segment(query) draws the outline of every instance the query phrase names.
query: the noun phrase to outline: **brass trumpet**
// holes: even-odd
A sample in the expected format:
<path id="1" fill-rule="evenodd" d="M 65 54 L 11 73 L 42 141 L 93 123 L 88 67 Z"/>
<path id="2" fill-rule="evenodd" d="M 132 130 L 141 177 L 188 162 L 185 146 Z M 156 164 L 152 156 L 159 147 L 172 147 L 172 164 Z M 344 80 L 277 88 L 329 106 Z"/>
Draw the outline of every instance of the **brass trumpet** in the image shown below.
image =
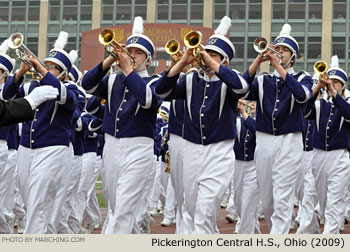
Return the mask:
<path id="1" fill-rule="evenodd" d="M 199 31 L 191 31 L 185 35 L 184 40 L 185 46 L 188 48 L 193 48 L 193 55 L 196 59 L 200 67 L 205 71 L 209 70 L 208 69 L 208 67 L 205 63 L 202 57 L 199 53 L 199 51 L 203 51 L 204 49 L 201 45 L 201 41 L 202 37 Z"/>
<path id="2" fill-rule="evenodd" d="M 175 39 L 170 39 L 165 45 L 165 52 L 170 55 L 171 55 L 171 59 L 175 62 L 177 62 L 183 55 L 183 54 L 180 50 L 180 45 L 179 41 Z M 174 56 L 176 57 L 173 57 Z"/>
<path id="3" fill-rule="evenodd" d="M 319 79 L 323 84 L 327 79 L 328 81 L 329 77 L 327 73 L 328 66 L 326 62 L 322 60 L 315 62 L 314 67 L 314 72 L 318 74 L 319 75 Z M 325 86 L 325 89 L 327 89 L 327 86 Z"/>
<path id="4" fill-rule="evenodd" d="M 115 54 L 114 49 L 120 49 L 130 57 L 131 65 L 134 66 L 135 62 L 135 60 L 131 54 L 122 46 L 115 40 L 115 33 L 113 29 L 105 28 L 100 33 L 98 38 L 100 43 L 102 44 L 107 52 L 116 59 L 116 62 L 118 66 L 119 64 L 118 57 L 116 53 Z"/>
<path id="5" fill-rule="evenodd" d="M 240 99 L 239 98 L 238 102 L 247 107 L 250 109 L 253 109 L 253 107 L 246 102 Z"/>
<path id="6" fill-rule="evenodd" d="M 263 37 L 259 37 L 255 39 L 254 42 L 253 46 L 256 52 L 261 53 L 267 51 L 265 50 L 269 50 L 277 54 L 277 55 L 280 59 L 280 63 L 282 61 L 283 55 L 279 53 L 279 52 L 268 46 L 268 42 L 266 38 Z M 266 55 L 265 54 L 262 56 L 266 58 Z"/>
<path id="7" fill-rule="evenodd" d="M 30 61 L 28 57 L 29 54 L 37 60 L 42 66 L 46 68 L 45 64 L 31 51 L 23 44 L 24 37 L 23 34 L 19 33 L 15 33 L 10 36 L 8 44 L 11 49 L 16 49 L 16 53 L 19 59 L 29 67 L 29 69 L 28 73 L 32 75 L 34 79 L 40 79 L 43 77 L 34 67 Z"/>

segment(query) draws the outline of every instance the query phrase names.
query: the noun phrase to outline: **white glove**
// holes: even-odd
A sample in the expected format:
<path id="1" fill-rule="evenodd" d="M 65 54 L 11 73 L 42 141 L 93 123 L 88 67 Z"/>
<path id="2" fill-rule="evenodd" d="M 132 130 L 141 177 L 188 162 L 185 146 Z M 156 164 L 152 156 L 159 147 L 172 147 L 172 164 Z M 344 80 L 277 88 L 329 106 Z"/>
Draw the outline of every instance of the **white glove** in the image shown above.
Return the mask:
<path id="1" fill-rule="evenodd" d="M 46 86 L 41 86 L 34 89 L 33 90 L 31 93 L 24 97 L 30 104 L 33 110 L 37 107 L 44 102 L 49 100 L 56 99 L 59 93 L 57 88 L 55 88 L 51 86 L 45 85 Z"/>

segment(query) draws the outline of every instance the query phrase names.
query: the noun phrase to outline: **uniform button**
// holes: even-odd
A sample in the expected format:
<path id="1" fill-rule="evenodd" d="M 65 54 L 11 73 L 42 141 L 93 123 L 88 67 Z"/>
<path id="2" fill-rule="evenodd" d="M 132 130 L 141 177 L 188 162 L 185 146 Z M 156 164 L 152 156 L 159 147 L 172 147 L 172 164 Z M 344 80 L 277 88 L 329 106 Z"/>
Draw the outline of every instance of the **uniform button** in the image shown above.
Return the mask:
<path id="1" fill-rule="evenodd" d="M 31 143 L 34 143 L 36 141 L 32 140 L 31 139 Z"/>
<path id="2" fill-rule="evenodd" d="M 247 146 L 246 148 L 245 146 L 245 150 L 248 150 Z"/>
<path id="3" fill-rule="evenodd" d="M 204 117 L 204 114 L 201 114 L 201 117 Z"/>
<path id="4" fill-rule="evenodd" d="M 35 118 L 34 121 L 37 121 L 37 118 Z"/>
<path id="5" fill-rule="evenodd" d="M 127 89 L 125 89 L 125 92 L 129 92 L 129 90 Z"/>
<path id="6" fill-rule="evenodd" d="M 246 157 L 248 157 L 247 153 L 245 156 Z"/>
<path id="7" fill-rule="evenodd" d="M 308 147 L 308 145 L 304 146 L 307 147 Z"/>
<path id="8" fill-rule="evenodd" d="M 278 129 L 275 128 L 272 130 L 276 131 Z"/>
<path id="9" fill-rule="evenodd" d="M 277 104 L 280 100 L 276 100 Z"/>
<path id="10" fill-rule="evenodd" d="M 329 138 L 328 134 L 327 137 L 328 138 Z"/>
<path id="11" fill-rule="evenodd" d="M 119 129 L 116 129 L 116 132 L 119 132 Z"/>
<path id="12" fill-rule="evenodd" d="M 327 131 L 329 128 L 330 127 L 327 127 Z"/>
<path id="13" fill-rule="evenodd" d="M 36 111 L 37 112 L 40 110 L 37 108 Z"/>
<path id="14" fill-rule="evenodd" d="M 32 129 L 31 132 L 34 132 L 35 130 L 36 129 Z"/>
<path id="15" fill-rule="evenodd" d="M 329 147 L 329 144 L 325 145 L 328 147 Z"/>
<path id="16" fill-rule="evenodd" d="M 278 111 L 277 107 L 275 110 L 274 108 L 274 111 Z"/>
<path id="17" fill-rule="evenodd" d="M 123 102 L 127 102 L 126 98 L 124 101 L 123 99 Z"/>
<path id="18" fill-rule="evenodd" d="M 201 107 L 205 108 L 207 106 L 204 105 Z"/>
<path id="19" fill-rule="evenodd" d="M 334 105 L 332 103 L 332 108 L 334 108 Z"/>
<path id="20" fill-rule="evenodd" d="M 208 85 L 207 83 L 206 87 L 210 87 L 209 83 Z"/>
<path id="21" fill-rule="evenodd" d="M 277 90 L 277 93 L 280 93 L 280 90 Z"/>
<path id="22" fill-rule="evenodd" d="M 117 118 L 117 121 L 121 120 L 119 119 L 121 118 Z"/>
<path id="23" fill-rule="evenodd" d="M 306 138 L 306 141 L 308 141 L 308 138 Z"/>
<path id="24" fill-rule="evenodd" d="M 203 97 L 206 99 L 208 99 L 208 96 Z"/>
<path id="25" fill-rule="evenodd" d="M 273 117 L 273 121 L 274 120 L 277 118 Z"/>
<path id="26" fill-rule="evenodd" d="M 330 122 L 331 122 L 331 120 L 327 121 Z"/>
<path id="27" fill-rule="evenodd" d="M 122 111 L 122 108 L 120 108 L 119 111 Z"/>
<path id="28" fill-rule="evenodd" d="M 201 128 L 205 128 L 205 125 L 201 125 Z"/>
<path id="29" fill-rule="evenodd" d="M 329 114 L 332 115 L 333 115 L 333 113 Z"/>
<path id="30" fill-rule="evenodd" d="M 245 142 L 248 142 L 248 140 L 245 140 Z"/>
<path id="31" fill-rule="evenodd" d="M 249 137 L 249 134 L 247 134 L 247 137 Z"/>
<path id="32" fill-rule="evenodd" d="M 206 136 L 203 136 L 203 140 L 206 140 Z"/>

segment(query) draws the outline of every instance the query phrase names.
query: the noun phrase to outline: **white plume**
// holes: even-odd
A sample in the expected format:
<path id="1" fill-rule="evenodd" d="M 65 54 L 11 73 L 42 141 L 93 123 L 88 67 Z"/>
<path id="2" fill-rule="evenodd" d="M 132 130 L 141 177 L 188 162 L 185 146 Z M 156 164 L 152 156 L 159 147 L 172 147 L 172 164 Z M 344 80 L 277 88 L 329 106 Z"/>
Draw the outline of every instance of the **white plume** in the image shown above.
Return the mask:
<path id="1" fill-rule="evenodd" d="M 225 36 L 225 35 L 228 31 L 231 25 L 231 20 L 228 16 L 224 16 L 221 20 L 219 25 L 215 31 L 214 34 L 219 35 Z"/>
<path id="2" fill-rule="evenodd" d="M 9 44 L 7 43 L 9 43 L 9 39 L 6 39 L 5 42 L 4 40 L 0 46 L 0 53 L 2 53 L 6 54 L 9 48 Z"/>
<path id="3" fill-rule="evenodd" d="M 132 34 L 143 34 L 143 21 L 142 17 L 138 16 L 136 18 L 135 16 L 132 32 Z"/>
<path id="4" fill-rule="evenodd" d="M 78 57 L 78 54 L 76 50 L 71 50 L 69 53 L 69 55 L 73 63 L 75 63 Z"/>
<path id="5" fill-rule="evenodd" d="M 334 67 L 338 68 L 339 66 L 339 60 L 337 55 L 335 55 L 331 57 L 331 62 L 330 67 L 332 68 L 336 68 Z"/>
<path id="6" fill-rule="evenodd" d="M 59 35 L 57 39 L 54 44 L 54 48 L 59 49 L 63 49 L 65 46 L 68 40 L 68 33 L 63 31 L 62 30 L 59 34 Z"/>
<path id="7" fill-rule="evenodd" d="M 290 36 L 291 32 L 292 29 L 290 25 L 286 23 L 287 24 L 284 24 L 281 30 L 279 35 L 282 36 Z"/>

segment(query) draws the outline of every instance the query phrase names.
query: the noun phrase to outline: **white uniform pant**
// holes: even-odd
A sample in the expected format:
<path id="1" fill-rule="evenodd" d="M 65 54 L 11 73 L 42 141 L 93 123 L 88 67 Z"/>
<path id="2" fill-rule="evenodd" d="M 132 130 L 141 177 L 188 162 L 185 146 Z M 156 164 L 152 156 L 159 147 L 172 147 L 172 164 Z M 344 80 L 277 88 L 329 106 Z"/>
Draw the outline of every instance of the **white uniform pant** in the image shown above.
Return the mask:
<path id="1" fill-rule="evenodd" d="M 230 181 L 228 188 L 230 189 L 230 195 L 228 204 L 226 208 L 226 211 L 235 216 L 236 214 L 237 216 L 237 207 L 235 203 L 235 195 L 234 178 L 235 168 L 233 164 L 233 170 Z"/>
<path id="2" fill-rule="evenodd" d="M 235 140 L 228 140 L 208 145 L 201 145 L 192 143 L 187 141 L 185 145 L 184 156 L 184 188 L 186 207 L 192 219 L 192 233 L 199 234 L 212 234 L 217 232 L 216 223 L 219 212 L 220 204 L 231 177 L 234 158 L 233 145 Z"/>
<path id="3" fill-rule="evenodd" d="M 344 217 L 342 209 L 345 188 L 348 182 L 349 170 L 349 155 L 347 150 L 341 150 L 325 151 L 318 149 L 314 149 L 313 164 L 312 164 L 316 185 L 316 191 L 320 206 L 320 213 L 325 219 L 323 234 L 335 234 L 339 233 L 339 228 L 340 219 Z"/>
<path id="4" fill-rule="evenodd" d="M 84 214 L 84 219 L 85 225 L 98 225 L 102 223 L 102 218 L 100 209 L 97 198 L 96 193 L 95 187 L 98 176 L 99 175 L 101 170 L 102 162 L 101 156 L 96 156 L 96 160 L 94 168 L 94 172 L 90 182 L 90 188 L 88 194 L 88 200 L 87 207 Z"/>
<path id="5" fill-rule="evenodd" d="M 6 165 L 8 157 L 8 150 L 7 141 L 3 140 L 0 140 L 0 233 L 5 234 L 9 234 L 13 233 L 13 227 L 11 227 L 8 223 L 10 216 L 10 212 L 6 209 L 5 204 L 6 193 L 8 189 L 8 183 L 9 181 L 5 178 L 8 177 L 6 173 Z"/>
<path id="6" fill-rule="evenodd" d="M 16 156 L 14 162 L 13 160 L 15 167 L 14 177 L 15 189 L 14 204 L 13 213 L 15 214 L 16 218 L 16 220 L 20 221 L 21 220 L 26 216 L 26 212 L 24 208 L 24 204 L 22 196 L 19 191 L 19 179 L 17 161 L 17 150 L 16 152 Z"/>
<path id="7" fill-rule="evenodd" d="M 302 141 L 302 133 L 300 132 L 276 136 L 257 131 L 256 134 L 256 166 L 258 186 L 266 222 L 271 234 L 287 234 L 289 231 L 294 205 L 296 182 L 301 163 L 301 159 L 303 150 Z"/>
<path id="8" fill-rule="evenodd" d="M 96 160 L 96 152 L 89 152 L 83 154 L 82 161 L 82 167 L 80 179 L 78 189 L 75 200 L 73 211 L 69 219 L 69 226 L 74 233 L 78 233 L 81 231 L 84 214 L 88 201 L 88 194 L 91 187 L 91 179 L 94 173 L 94 168 Z"/>
<path id="9" fill-rule="evenodd" d="M 175 201 L 177 202 L 176 217 L 176 229 L 175 234 L 181 234 L 185 233 L 186 226 L 187 221 L 188 223 L 192 219 L 184 220 L 182 219 L 185 217 L 190 215 L 182 213 L 185 211 L 187 211 L 184 202 L 183 169 L 183 161 L 184 149 L 186 141 L 181 137 L 172 133 L 170 136 L 169 148 L 171 167 L 171 173 L 170 173 L 175 195 Z"/>
<path id="10" fill-rule="evenodd" d="M 66 158 L 65 156 L 66 163 L 64 168 L 62 167 L 64 170 L 63 174 L 56 196 L 52 212 L 51 213 L 51 217 L 48 228 L 48 233 L 56 234 L 59 233 L 60 225 L 64 218 L 63 215 L 66 213 L 67 209 L 65 209 L 65 201 L 70 199 L 72 195 L 71 196 L 71 192 L 68 192 L 68 188 L 70 184 L 70 180 L 72 177 L 72 169 L 73 151 L 73 147 L 71 143 L 70 145 L 67 152 L 66 153 Z"/>
<path id="11" fill-rule="evenodd" d="M 165 185 L 165 166 L 161 160 L 160 156 L 159 159 L 156 163 L 156 171 L 151 193 L 150 203 L 149 207 L 157 209 L 158 207 L 159 200 L 161 200 L 162 204 L 163 207 L 165 203 L 165 196 L 166 192 Z"/>
<path id="12" fill-rule="evenodd" d="M 75 203 L 77 200 L 77 194 L 79 186 L 81 173 L 82 171 L 82 155 L 74 155 L 72 163 L 71 176 L 68 187 L 68 191 L 67 194 L 71 194 L 71 196 L 65 200 L 64 211 L 62 218 L 63 217 L 61 221 L 59 226 L 58 233 L 62 234 L 73 233 L 70 228 L 70 217 L 73 212 L 75 207 Z"/>
<path id="13" fill-rule="evenodd" d="M 154 142 L 152 138 L 144 137 L 122 138 L 115 138 L 105 133 L 105 142 L 103 156 L 103 165 L 105 170 L 110 212 L 109 221 L 105 231 L 106 234 L 115 233 L 131 233 L 136 219 L 136 213 L 141 204 L 142 193 L 146 186 L 148 175 L 151 170 L 151 166 L 153 162 L 153 148 Z"/>
<path id="14" fill-rule="evenodd" d="M 240 223 L 238 231 L 239 234 L 248 234 L 261 233 L 257 226 L 258 212 L 257 214 L 259 201 L 260 200 L 259 193 L 257 186 L 256 176 L 255 161 L 245 161 L 235 160 L 234 171 L 234 179 L 235 195 L 234 197 L 240 219 Z"/>
<path id="15" fill-rule="evenodd" d="M 320 228 L 314 211 L 316 203 L 316 198 L 315 179 L 312 172 L 312 165 L 313 151 L 303 151 L 302 164 L 299 174 L 303 179 L 303 192 L 297 192 L 301 198 L 299 205 L 298 217 L 300 225 L 296 232 L 296 233 L 301 234 L 314 234 L 320 232 Z"/>
<path id="16" fill-rule="evenodd" d="M 164 207 L 164 215 L 163 219 L 166 219 L 170 221 L 171 224 L 175 218 L 175 208 L 176 204 L 174 187 L 173 187 L 171 179 L 170 174 L 167 173 L 168 179 L 166 197 L 166 201 Z"/>
<path id="17" fill-rule="evenodd" d="M 348 178 L 348 182 L 347 191 L 345 199 L 345 211 L 344 216 L 348 218 L 350 218 L 350 175 Z"/>
<path id="18" fill-rule="evenodd" d="M 149 213 L 148 212 L 148 207 L 151 201 L 151 199 L 152 195 L 151 195 L 154 184 L 156 174 L 157 162 L 157 157 L 155 154 L 153 157 L 153 161 L 152 163 L 150 172 L 147 179 L 145 188 L 142 193 L 141 200 L 141 204 L 136 214 L 136 220 L 133 228 L 132 233 L 140 233 L 140 229 L 147 230 L 148 226 L 148 225 L 151 221 L 151 217 Z"/>
<path id="19" fill-rule="evenodd" d="M 4 172 L 2 178 L 2 182 L 0 183 L 4 183 L 7 185 L 3 200 L 3 205 L 6 210 L 8 213 L 12 213 L 14 208 L 15 202 L 15 187 L 16 183 L 15 178 L 16 163 L 17 151 L 13 149 L 9 150 L 8 151 L 7 162 L 5 166 Z"/>
<path id="20" fill-rule="evenodd" d="M 54 203 L 56 196 L 66 165 L 66 159 L 68 150 L 68 146 L 52 146 L 48 147 L 35 149 L 29 149 L 29 156 L 33 157 L 30 166 L 28 183 L 27 217 L 27 224 L 23 234 L 43 234 L 47 233 L 48 224 L 52 215 Z"/>

